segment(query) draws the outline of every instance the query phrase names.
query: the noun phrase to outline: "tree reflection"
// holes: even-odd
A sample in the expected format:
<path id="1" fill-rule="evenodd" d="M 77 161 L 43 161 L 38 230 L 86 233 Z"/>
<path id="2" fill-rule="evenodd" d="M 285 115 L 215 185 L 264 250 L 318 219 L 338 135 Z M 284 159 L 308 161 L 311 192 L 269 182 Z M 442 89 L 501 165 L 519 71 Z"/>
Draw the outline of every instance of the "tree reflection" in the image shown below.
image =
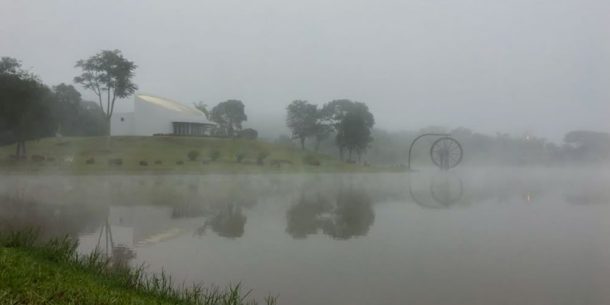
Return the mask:
<path id="1" fill-rule="evenodd" d="M 203 235 L 209 226 L 216 234 L 222 237 L 231 238 L 238 238 L 243 236 L 245 225 L 247 218 L 243 213 L 241 207 L 229 203 L 227 206 L 218 213 L 205 221 L 204 225 L 198 228 L 196 232 L 199 235 Z"/>
<path id="2" fill-rule="evenodd" d="M 321 230 L 323 233 L 336 239 L 348 239 L 359 236 L 365 236 L 369 230 L 374 221 L 375 216 L 372 206 L 372 201 L 370 197 L 364 190 L 349 188 L 340 190 L 332 201 L 320 194 L 313 196 L 303 193 L 292 207 L 287 211 L 287 227 L 286 232 L 294 238 L 299 239 L 305 238 L 309 235 L 316 234 Z"/>
<path id="3" fill-rule="evenodd" d="M 135 251 L 124 245 L 119 245 L 112 248 L 112 254 L 111 258 L 112 266 L 115 268 L 124 269 L 129 267 L 129 262 L 136 257 Z"/>

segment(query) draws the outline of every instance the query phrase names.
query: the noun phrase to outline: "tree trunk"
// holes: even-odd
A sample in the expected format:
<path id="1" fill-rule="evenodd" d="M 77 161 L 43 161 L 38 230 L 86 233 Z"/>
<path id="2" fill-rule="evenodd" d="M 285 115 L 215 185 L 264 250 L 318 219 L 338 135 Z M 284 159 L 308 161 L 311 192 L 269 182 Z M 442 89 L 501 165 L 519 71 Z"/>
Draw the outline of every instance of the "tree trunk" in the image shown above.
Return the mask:
<path id="1" fill-rule="evenodd" d="M 348 161 L 351 162 L 352 162 L 352 149 L 348 149 L 348 159 L 349 157 Z"/>
<path id="2" fill-rule="evenodd" d="M 300 140 L 302 150 L 305 150 L 305 138 L 303 137 L 301 137 Z"/>
<path id="3" fill-rule="evenodd" d="M 25 141 L 18 140 L 20 141 L 17 142 L 16 151 L 16 159 L 19 160 L 27 159 Z"/>
<path id="4" fill-rule="evenodd" d="M 21 159 L 20 153 L 21 151 L 21 143 L 19 140 L 16 144 L 16 148 L 15 157 L 17 160 Z"/>
<path id="5" fill-rule="evenodd" d="M 344 151 L 342 146 L 339 147 L 340 160 L 344 161 L 342 160 L 344 160 Z"/>
<path id="6" fill-rule="evenodd" d="M 316 138 L 315 147 L 314 146 L 315 152 L 318 152 L 319 150 L 320 145 L 321 141 L 319 138 Z"/>
<path id="7" fill-rule="evenodd" d="M 106 149 L 108 149 L 110 148 L 111 134 L 111 117 L 106 117 Z"/>

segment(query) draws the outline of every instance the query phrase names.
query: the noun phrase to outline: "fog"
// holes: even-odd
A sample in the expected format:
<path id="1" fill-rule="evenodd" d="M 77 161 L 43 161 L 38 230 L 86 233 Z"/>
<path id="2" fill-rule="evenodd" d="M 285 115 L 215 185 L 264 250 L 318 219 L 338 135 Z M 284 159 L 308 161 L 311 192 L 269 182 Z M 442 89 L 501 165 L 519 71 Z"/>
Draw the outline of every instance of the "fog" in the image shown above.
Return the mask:
<path id="1" fill-rule="evenodd" d="M 104 49 L 119 49 L 138 65 L 134 81 L 142 91 L 172 98 L 188 104 L 199 101 L 212 105 L 230 98 L 243 99 L 249 114 L 248 126 L 258 129 L 262 135 L 271 138 L 287 131 L 284 121 L 285 106 L 294 99 L 305 99 L 318 105 L 342 97 L 367 103 L 377 119 L 376 127 L 389 130 L 416 130 L 425 126 L 465 127 L 491 134 L 500 131 L 520 135 L 526 133 L 558 141 L 567 131 L 579 129 L 609 131 L 610 79 L 610 3 L 604 0 L 428 1 L 282 1 L 278 0 L 242 1 L 34 1 L 2 0 L 0 14 L 0 55 L 16 57 L 48 84 L 69 83 L 78 72 L 73 66 L 76 61 Z M 134 103 L 130 99 L 118 103 L 117 111 L 129 110 Z M 94 99 L 90 92 L 81 90 L 85 98 Z"/>
<path id="2" fill-rule="evenodd" d="M 0 231 L 39 225 L 46 237 L 68 234 L 79 237 L 81 253 L 86 253 L 96 248 L 112 252 L 112 257 L 133 265 L 145 264 L 154 272 L 165 271 L 185 283 L 214 281 L 218 285 L 242 281 L 259 300 L 269 291 L 280 295 L 280 304 L 455 304 L 581 304 L 585 303 L 604 304 L 610 300 L 605 284 L 610 280 L 607 262 L 610 255 L 607 235 L 610 231 L 608 219 L 610 193 L 607 188 L 608 173 L 601 170 L 540 170 L 505 168 L 447 171 L 424 171 L 409 174 L 313 175 L 223 175 L 41 176 L 0 176 Z"/>
<path id="3" fill-rule="evenodd" d="M 257 300 L 279 294 L 279 304 L 482 304 L 610 304 L 610 241 L 610 59 L 610 0 L 325 0 L 95 1 L 59 0 L 37 1 L 0 0 L 0 262 L 28 259 L 35 263 L 0 264 L 0 297 L 27 303 L 32 295 L 42 300 L 106 303 L 103 297 L 119 296 L 107 302 L 133 302 L 140 294 L 153 300 L 187 302 L 222 293 L 206 287 L 236 287 Z M 79 279 L 91 276 L 109 287 L 84 290 Z M 192 286 L 196 297 L 181 289 Z M 39 268 L 54 276 L 42 278 Z"/>

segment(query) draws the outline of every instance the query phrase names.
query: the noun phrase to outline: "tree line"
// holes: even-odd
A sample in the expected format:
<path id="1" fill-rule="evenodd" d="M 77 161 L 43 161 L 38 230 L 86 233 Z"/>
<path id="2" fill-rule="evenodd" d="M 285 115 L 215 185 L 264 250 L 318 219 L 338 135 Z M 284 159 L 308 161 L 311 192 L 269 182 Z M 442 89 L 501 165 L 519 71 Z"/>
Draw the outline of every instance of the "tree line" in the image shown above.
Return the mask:
<path id="1" fill-rule="evenodd" d="M 302 149 L 306 148 L 306 139 L 314 139 L 314 150 L 318 151 L 322 142 L 334 135 L 334 143 L 338 149 L 340 159 L 352 162 L 354 155 L 360 160 L 369 147 L 373 139 L 371 131 L 375 123 L 374 117 L 365 103 L 353 101 L 346 99 L 338 99 L 319 106 L 304 100 L 295 100 L 287 106 L 286 123 L 292 134 L 292 138 L 298 140 Z"/>
<path id="2" fill-rule="evenodd" d="M 59 134 L 71 136 L 100 135 L 105 133 L 107 126 L 103 111 L 94 103 L 82 100 L 81 94 L 71 85 L 63 83 L 53 86 L 45 85 L 37 76 L 22 68 L 21 62 L 16 59 L 3 56 L 0 60 L 0 145 L 16 143 L 16 158 L 21 159 L 26 158 L 26 141 Z"/>

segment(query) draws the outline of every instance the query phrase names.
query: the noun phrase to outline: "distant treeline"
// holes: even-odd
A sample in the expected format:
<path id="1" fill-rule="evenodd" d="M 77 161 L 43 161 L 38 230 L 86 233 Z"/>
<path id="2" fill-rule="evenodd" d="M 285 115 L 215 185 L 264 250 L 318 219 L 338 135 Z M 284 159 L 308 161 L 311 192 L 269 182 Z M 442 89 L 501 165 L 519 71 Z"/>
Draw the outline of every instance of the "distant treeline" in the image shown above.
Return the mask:
<path id="1" fill-rule="evenodd" d="M 597 164 L 610 163 L 610 133 L 581 130 L 567 132 L 562 143 L 555 143 L 540 137 L 530 136 L 517 137 L 502 133 L 491 135 L 479 133 L 469 129 L 461 127 L 453 129 L 438 127 L 429 127 L 416 131 L 406 131 L 392 132 L 373 128 L 371 138 L 375 140 L 370 142 L 366 156 L 362 158 L 370 163 L 376 164 L 397 165 L 406 164 L 409 147 L 414 138 L 425 133 L 448 133 L 462 144 L 464 154 L 463 165 L 491 165 L 524 166 L 533 165 L 552 166 L 566 164 Z M 429 153 L 430 146 L 437 137 L 427 137 L 416 143 L 413 152 L 413 162 L 422 165 L 431 164 Z M 334 155 L 338 154 L 332 135 L 319 144 L 320 152 Z M 279 136 L 275 142 L 291 145 L 295 145 L 289 136 Z"/>

